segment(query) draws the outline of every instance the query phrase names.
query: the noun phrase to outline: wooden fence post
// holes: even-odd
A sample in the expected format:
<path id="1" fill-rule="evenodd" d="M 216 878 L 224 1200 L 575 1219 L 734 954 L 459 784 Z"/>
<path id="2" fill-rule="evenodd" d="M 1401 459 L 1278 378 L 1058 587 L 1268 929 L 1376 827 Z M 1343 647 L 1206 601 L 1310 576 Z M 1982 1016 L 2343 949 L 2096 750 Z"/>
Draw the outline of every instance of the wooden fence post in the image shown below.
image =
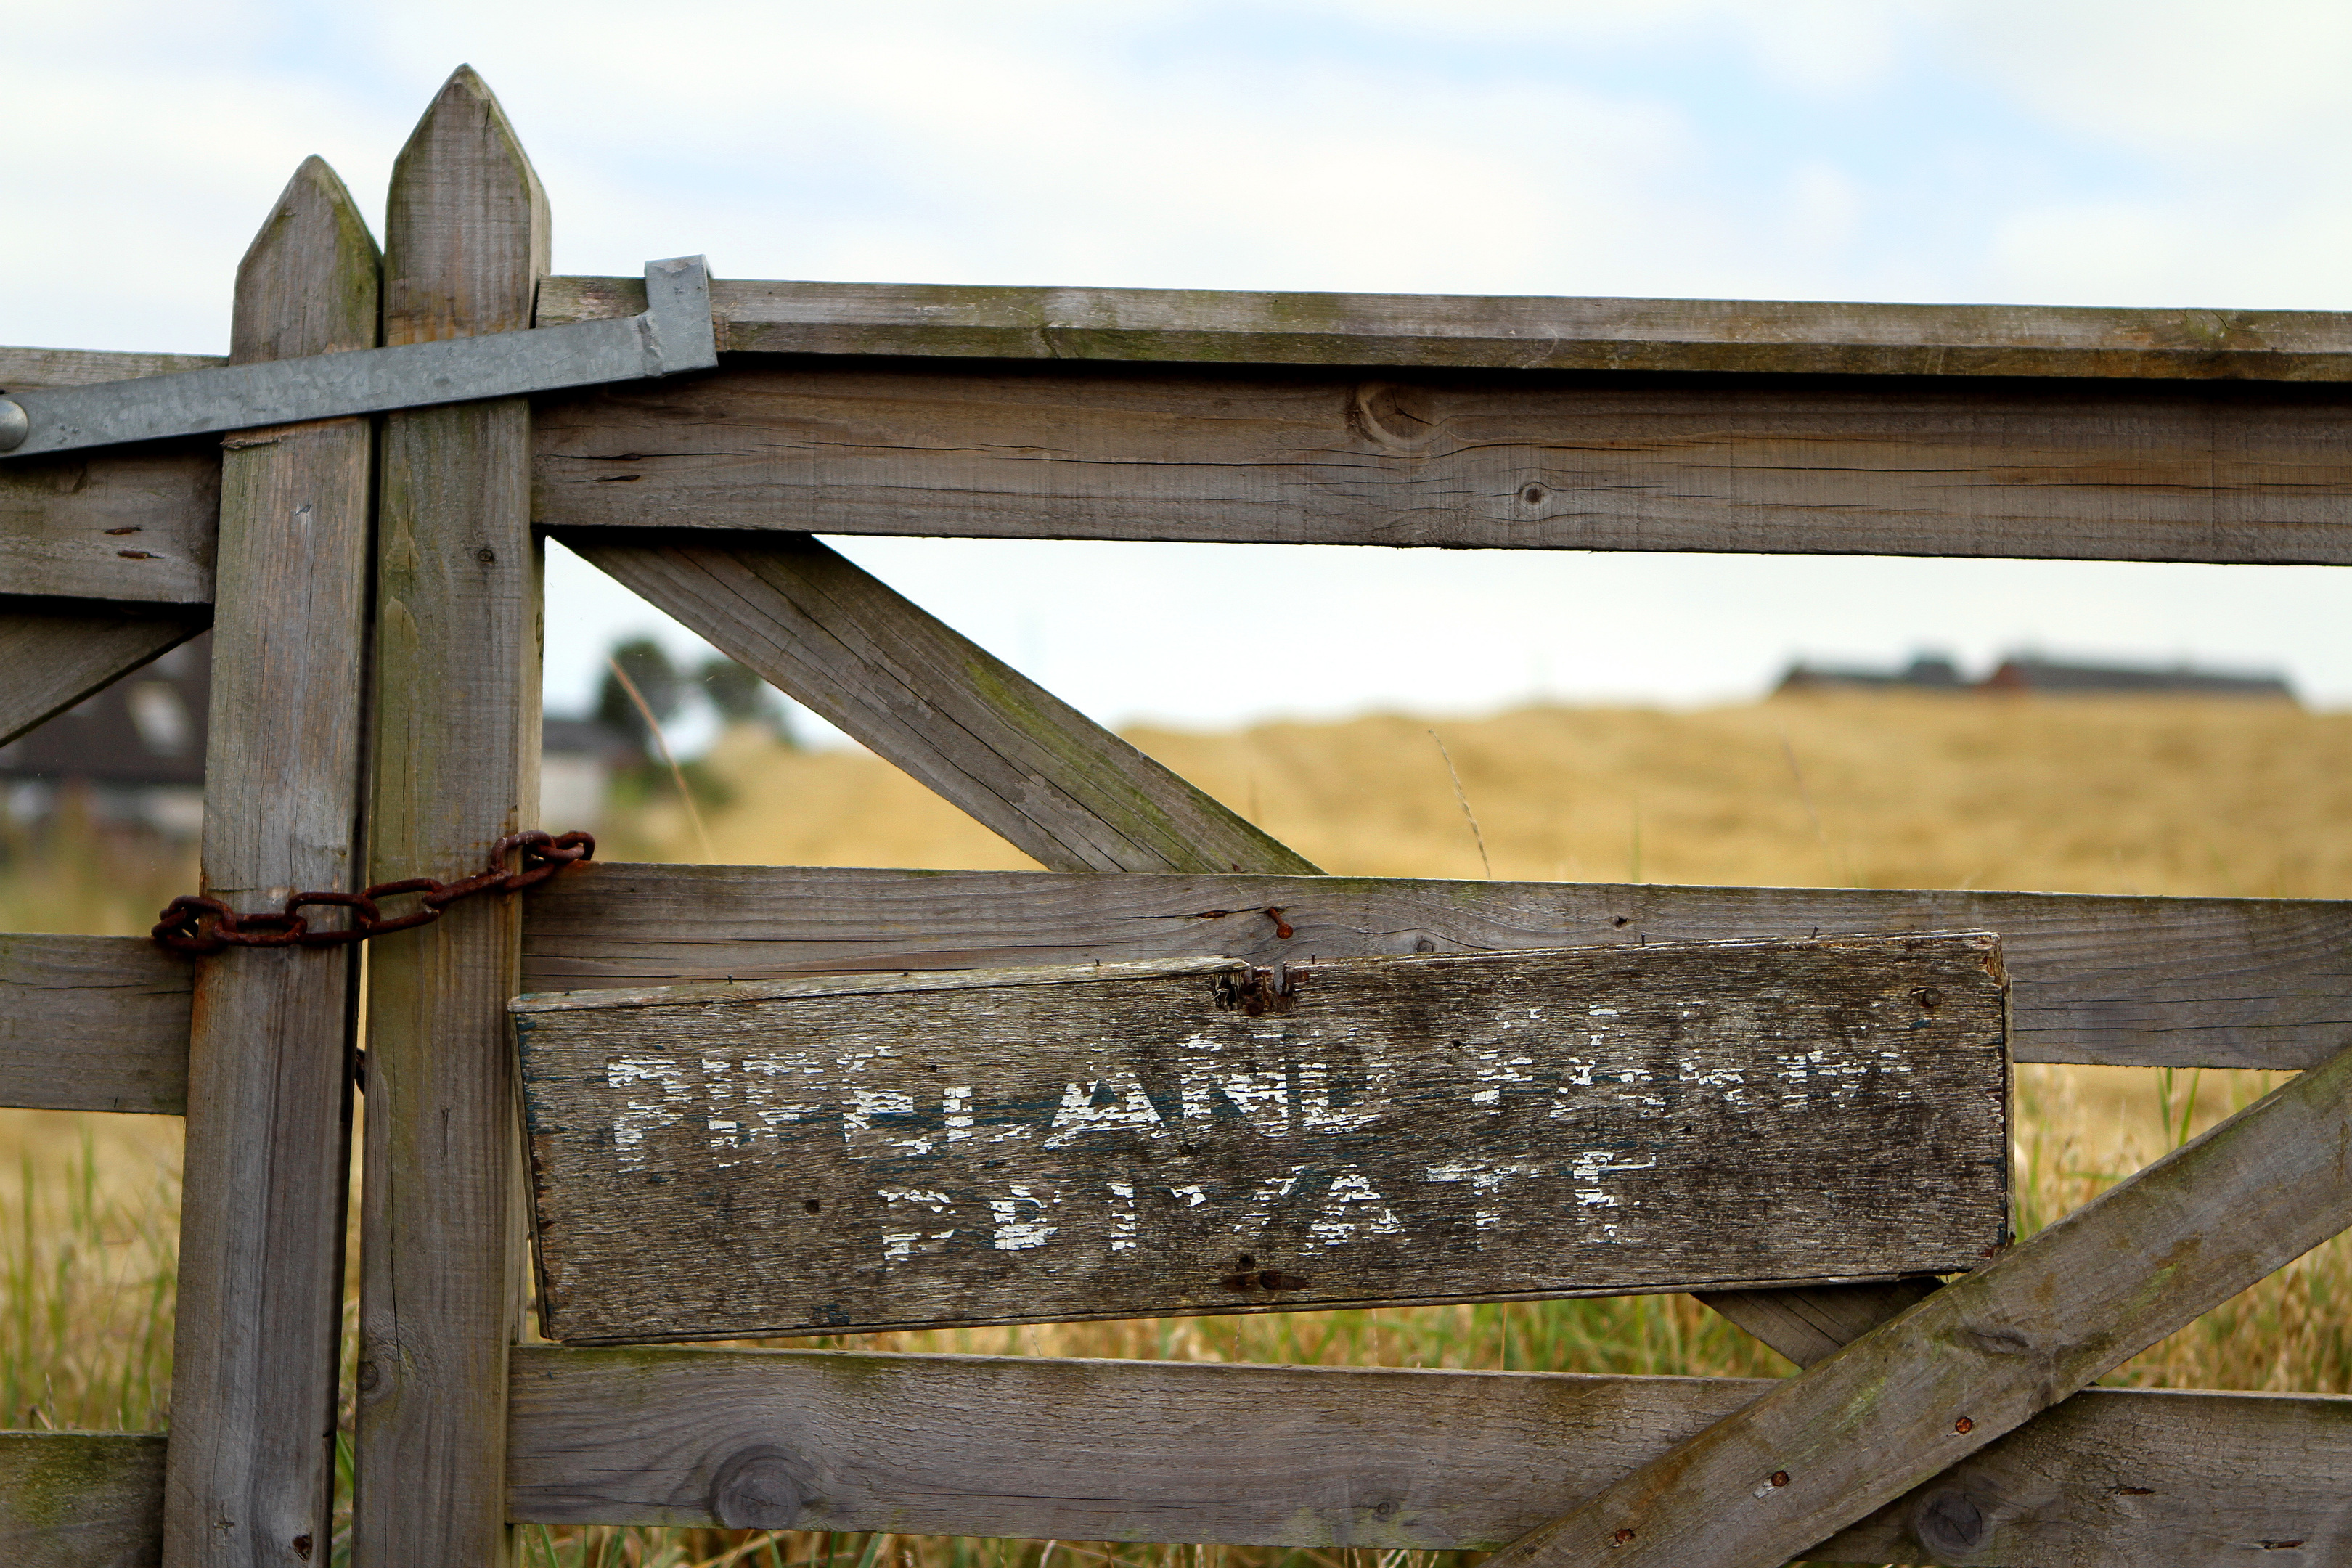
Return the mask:
<path id="1" fill-rule="evenodd" d="M 362 1295 L 354 1562 L 431 1568 L 504 1562 L 507 1349 L 520 1327 L 525 1274 L 519 1126 L 504 1009 L 518 975 L 520 910 L 512 898 L 460 904 L 438 923 L 377 945 L 372 954 L 362 1215 Z M 520 398 L 394 414 L 385 420 L 380 484 L 374 773 L 370 838 L 374 879 L 452 878 L 478 868 L 490 845 L 536 815 L 541 574 L 529 523 L 530 407 Z M 395 164 L 387 215 L 384 329 L 389 344 L 432 341 L 528 327 L 535 279 L 548 268 L 547 207 L 540 184 L 494 97 L 470 68 L 459 68 L 424 117 Z"/>
<path id="2" fill-rule="evenodd" d="M 167 1465 L 164 1562 L 174 1565 L 324 1563 L 330 1522 L 348 1179 L 353 948 L 232 950 L 199 963 L 192 1023 L 173 1406 Z M 368 419 L 343 419 L 239 433 L 225 442 L 204 849 L 205 889 L 240 910 L 274 908 L 296 890 L 354 888 L 373 432 Z M 379 273 L 375 245 L 342 183 L 315 157 L 295 174 L 238 269 L 232 358 L 245 362 L 372 347 L 377 338 Z"/>

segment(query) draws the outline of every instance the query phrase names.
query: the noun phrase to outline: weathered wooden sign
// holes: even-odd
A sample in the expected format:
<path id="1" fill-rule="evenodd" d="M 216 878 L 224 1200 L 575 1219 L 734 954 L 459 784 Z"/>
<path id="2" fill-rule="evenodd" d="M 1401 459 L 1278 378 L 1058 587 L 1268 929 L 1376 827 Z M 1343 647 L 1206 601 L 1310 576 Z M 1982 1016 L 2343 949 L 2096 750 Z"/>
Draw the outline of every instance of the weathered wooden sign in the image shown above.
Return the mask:
<path id="1" fill-rule="evenodd" d="M 543 994 L 514 1002 L 529 1111 L 546 1331 L 574 1342 L 795 1334 L 898 1327 L 1699 1289 L 1969 1270 L 1994 1254 L 2008 1235 L 2006 987 L 1994 936 L 1967 934 L 1506 952 L 1259 968 L 1223 959 Z"/>

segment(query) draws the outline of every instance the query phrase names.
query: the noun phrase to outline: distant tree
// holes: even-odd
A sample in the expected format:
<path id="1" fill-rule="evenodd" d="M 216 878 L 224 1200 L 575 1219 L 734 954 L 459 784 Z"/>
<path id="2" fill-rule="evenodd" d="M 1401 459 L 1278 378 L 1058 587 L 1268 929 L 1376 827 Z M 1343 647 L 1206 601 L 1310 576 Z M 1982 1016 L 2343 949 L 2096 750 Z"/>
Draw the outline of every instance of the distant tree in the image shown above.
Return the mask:
<path id="1" fill-rule="evenodd" d="M 625 639 L 614 646 L 598 697 L 594 716 L 600 723 L 629 737 L 643 751 L 652 751 L 652 738 L 646 713 L 630 695 L 620 676 L 624 671 L 656 723 L 665 723 L 677 714 L 682 694 L 682 678 L 659 644 L 648 637 Z"/>
<path id="2" fill-rule="evenodd" d="M 763 728 L 789 745 L 791 738 L 783 711 L 774 689 L 750 668 L 724 656 L 715 654 L 699 667 L 698 679 L 706 697 L 726 725 L 751 724 Z"/>

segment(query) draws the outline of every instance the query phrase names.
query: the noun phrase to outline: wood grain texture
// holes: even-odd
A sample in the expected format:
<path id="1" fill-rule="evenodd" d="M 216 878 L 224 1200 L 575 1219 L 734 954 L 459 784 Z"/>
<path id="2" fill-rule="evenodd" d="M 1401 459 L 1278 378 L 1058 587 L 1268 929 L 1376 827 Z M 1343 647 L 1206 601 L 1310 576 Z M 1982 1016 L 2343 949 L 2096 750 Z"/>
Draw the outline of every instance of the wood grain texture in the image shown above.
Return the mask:
<path id="1" fill-rule="evenodd" d="M 218 366 L 228 362 L 224 356 L 194 354 L 0 346 L 0 393 L 94 384 Z"/>
<path id="2" fill-rule="evenodd" d="M 514 1518 L 554 1524 L 733 1525 L 1081 1540 L 1217 1542 L 1316 1548 L 1490 1550 L 1772 1389 L 1774 1382 L 772 1351 L 530 1348 L 517 1353 L 510 1458 Z M 2332 1563 L 2352 1548 L 2341 1479 L 2352 1468 L 2352 1401 L 2347 1398 L 2088 1389 L 1805 1554 L 1811 1561 L 2177 1568 L 2243 1562 Z"/>
<path id="3" fill-rule="evenodd" d="M 9 593 L 193 605 L 210 603 L 220 468 L 215 441 L 194 440 L 0 463 L 0 582 Z M 165 374 L 225 363 L 215 356 L 0 347 L 0 391 L 87 384 Z"/>
<path id="4" fill-rule="evenodd" d="M 1516 1541 L 1494 1560 L 1498 1568 L 1574 1563 L 1737 1568 L 1786 1562 L 1902 1496 L 2352 1224 L 2352 1048 L 2347 1048 L 1895 1319 Z M 1937 1525 L 1975 1543 L 1969 1510 L 1956 1503 Z"/>
<path id="5" fill-rule="evenodd" d="M 2332 386 L 2106 384 L 2092 398 L 2074 384 L 1860 384 L 1430 372 L 1384 380 L 1289 369 L 1153 369 L 1097 364 L 940 364 L 739 360 L 709 376 L 563 396 L 540 405 L 538 516 L 551 527 L 667 527 L 1034 538 L 1138 538 L 1293 543 L 2272 562 L 2352 563 L 2352 390 Z"/>
<path id="6" fill-rule="evenodd" d="M 0 463 L 0 581 L 8 594 L 199 607 L 210 604 L 220 476 L 216 442 L 199 447 L 160 445 Z"/>
<path id="7" fill-rule="evenodd" d="M 355 949 L 237 950 L 196 962 L 163 1555 L 168 1568 L 303 1568 L 331 1537 L 348 1184 Z M 358 847 L 373 444 L 371 420 L 345 419 L 241 432 L 225 441 L 203 848 L 204 890 L 240 910 L 277 908 L 299 889 L 354 890 L 361 883 Z M 237 277 L 231 355 L 237 363 L 373 347 L 379 329 L 379 254 L 354 202 L 331 167 L 314 156 L 298 169 L 243 259 Z"/>
<path id="8" fill-rule="evenodd" d="M 0 1556 L 14 1568 L 150 1568 L 160 1561 L 165 1440 L 163 1433 L 42 1432 L 0 1432 Z"/>
<path id="9" fill-rule="evenodd" d="M 526 997 L 515 1005 L 530 1128 L 544 1318 L 551 1338 L 595 1342 L 1664 1290 L 1947 1272 L 1976 1267 L 2008 1238 L 2005 1000 L 1996 938 L 1966 935 L 1349 961 L 1265 970 L 1213 960 Z"/>
<path id="10" fill-rule="evenodd" d="M 1315 874 L 1315 866 L 816 541 L 795 535 L 713 540 L 586 533 L 569 541 L 584 557 L 1049 868 L 1075 871 L 1264 871 Z"/>
<path id="11" fill-rule="evenodd" d="M 2021 1061 L 2303 1068 L 2328 1058 L 2352 1027 L 2352 905 L 2336 901 L 2100 897 L 2085 895 L 1172 875 L 1108 878 L 1043 873 L 642 865 L 597 861 L 572 870 L 531 896 L 525 917 L 525 989 L 537 992 L 826 973 L 1138 961 L 1217 953 L 1263 963 L 1311 958 L 1900 931 L 1986 930 L 2000 933 L 2012 987 L 2014 1055 Z"/>
<path id="12" fill-rule="evenodd" d="M 2092 397 L 2077 384 L 1656 379 L 1527 373 L 1398 372 L 1382 380 L 1303 370 L 740 359 L 709 376 L 558 397 L 543 403 L 538 434 L 538 516 L 548 525 L 787 530 L 817 532 L 1493 547 L 2343 563 L 2352 561 L 2352 391 L 2342 387 L 2104 384 Z"/>
<path id="13" fill-rule="evenodd" d="M 376 1568 L 500 1563 L 509 1551 L 502 1488 L 507 1351 L 520 1329 L 526 1272 L 518 1122 L 504 1007 L 515 986 L 519 912 L 512 899 L 476 900 L 371 957 L 354 1561 Z M 520 398 L 392 415 L 383 421 L 379 501 L 372 879 L 460 874 L 479 864 L 490 843 L 529 823 L 537 795 L 540 567 L 528 521 L 529 407 Z M 391 344 L 525 327 L 533 278 L 546 270 L 547 210 L 540 185 L 495 99 L 471 68 L 459 68 L 428 110 L 396 163 L 386 226 L 384 329 Z"/>
<path id="14" fill-rule="evenodd" d="M 0 932 L 0 1105 L 41 1109 L 181 1114 L 185 1105 L 193 977 L 190 965 L 139 938 Z"/>
<path id="15" fill-rule="evenodd" d="M 4 744 L 203 631 L 210 622 L 208 611 L 194 608 L 145 613 L 131 610 L 108 611 L 50 600 L 28 601 L 0 598 L 0 744 Z"/>
<path id="16" fill-rule="evenodd" d="M 2352 381 L 2352 313 L 1549 297 L 1447 296 L 827 283 L 718 279 L 712 296 L 723 349 L 742 353 L 1286 364 L 1933 376 L 2028 376 Z M 642 278 L 550 277 L 542 283 L 536 319 L 542 324 L 635 314 L 646 309 Z"/>

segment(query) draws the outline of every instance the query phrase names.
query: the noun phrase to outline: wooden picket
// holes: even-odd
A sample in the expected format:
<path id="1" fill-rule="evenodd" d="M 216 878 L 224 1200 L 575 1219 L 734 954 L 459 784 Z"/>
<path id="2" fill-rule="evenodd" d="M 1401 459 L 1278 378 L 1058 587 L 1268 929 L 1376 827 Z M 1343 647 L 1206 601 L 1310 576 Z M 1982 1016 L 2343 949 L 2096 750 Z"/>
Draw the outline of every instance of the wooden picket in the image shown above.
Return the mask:
<path id="1" fill-rule="evenodd" d="M 367 1561 L 400 1567 L 504 1561 L 508 1542 L 504 1489 L 506 1362 L 525 1321 L 525 1226 L 505 1003 L 516 987 L 520 910 L 511 900 L 460 907 L 410 940 L 371 952 L 354 1534 Z M 378 494 L 373 679 L 375 750 L 368 847 L 374 881 L 441 874 L 477 862 L 486 843 L 535 823 L 538 787 L 541 563 L 528 518 L 529 404 L 512 398 L 386 416 Z M 503 111 L 476 73 L 461 68 L 429 108 L 395 162 L 385 236 L 385 342 L 425 342 L 527 327 L 535 280 L 548 270 L 548 203 Z"/>
<path id="2" fill-rule="evenodd" d="M 331 1539 L 352 1096 L 351 1028 L 359 963 L 352 949 L 284 949 L 197 965 L 192 1009 L 164 1551 L 173 1562 L 262 1560 Z M 203 861 L 204 889 L 240 909 L 278 904 L 299 889 L 347 885 L 359 849 L 363 667 L 351 653 L 363 643 L 375 438 L 371 420 L 345 419 L 241 433 L 224 440 Z M 380 258 L 349 192 L 320 160 L 299 170 L 238 268 L 232 358 L 248 362 L 375 346 Z"/>
<path id="3" fill-rule="evenodd" d="M 372 1565 L 499 1563 L 514 1521 L 696 1524 L 1505 1551 L 1507 1563 L 2179 1562 L 2343 1557 L 2344 1400 L 2086 1389 L 2103 1371 L 2352 1221 L 2352 1056 L 2341 1055 L 2351 904 L 1944 892 L 1437 883 L 1330 877 L 808 537 L 849 533 L 2352 563 L 2352 316 L 2322 314 L 949 289 L 719 281 L 719 370 L 667 381 L 0 464 L 0 740 L 217 625 L 205 879 L 240 907 L 397 876 L 453 876 L 529 818 L 536 794 L 538 538 L 556 535 L 1051 868 L 1033 874 L 594 865 L 377 944 L 371 962 L 354 1560 Z M 600 1063 L 814 1015 L 1031 1063 L 1034 1100 L 1062 1065 L 989 1029 L 1003 1008 L 1064 1043 L 1082 983 L 1250 984 L 1402 987 L 1319 1017 L 1405 1057 L 1441 1009 L 1436 973 L 1664 975 L 1700 942 L 1791 955 L 1783 1000 L 1977 951 L 1997 932 L 2011 990 L 1878 978 L 2031 1061 L 2316 1069 L 1989 1264 L 2000 1194 L 1876 1132 L 1782 1128 L 1780 1158 L 1884 1163 L 1886 1227 L 1919 1255 L 1831 1256 L 1856 1237 L 1824 1208 L 1812 1265 L 1780 1273 L 1764 1238 L 1717 1229 L 1702 1267 L 1594 1287 L 1685 1286 L 1808 1370 L 1781 1383 L 527 1344 L 524 1154 L 510 1004 L 528 1024 L 541 1172 L 540 1258 L 554 1281 L 583 1231 L 656 1236 L 744 1183 L 709 1122 L 662 1152 L 694 1182 L 599 1187 Z M 26 1564 L 323 1561 L 355 967 L 340 950 L 171 959 L 142 941 L 0 935 L 0 1102 L 190 1114 L 173 1433 L 0 1435 L 0 1552 Z M 461 68 L 401 153 L 382 263 L 324 164 L 299 170 L 237 279 L 236 359 L 553 326 L 641 310 L 635 280 L 549 277 L 545 195 L 488 87 Z M 978 1297 L 950 1247 L 926 1292 L 869 1271 L 858 1323 L 1558 1293 L 1579 1282 L 1528 1269 L 1541 1226 L 1434 1289 L 1341 1268 L 1326 1291 L 1262 1258 L 1213 1283 L 1106 1289 L 1101 1272 L 1040 1290 L 998 1257 Z M 808 1328 L 790 1316 L 679 1315 L 651 1289 L 589 1306 L 550 1289 L 548 1326 L 595 1340 Z M 0 349 L 0 390 L 89 384 L 195 368 L 201 357 Z M 767 1220 L 731 1236 L 737 1270 L 860 1269 L 876 1237 L 806 1258 Z M 1157 1036 L 1128 1031 L 1141 1097 Z M 1990 1104 L 1982 1073 L 1939 1091 Z"/>

